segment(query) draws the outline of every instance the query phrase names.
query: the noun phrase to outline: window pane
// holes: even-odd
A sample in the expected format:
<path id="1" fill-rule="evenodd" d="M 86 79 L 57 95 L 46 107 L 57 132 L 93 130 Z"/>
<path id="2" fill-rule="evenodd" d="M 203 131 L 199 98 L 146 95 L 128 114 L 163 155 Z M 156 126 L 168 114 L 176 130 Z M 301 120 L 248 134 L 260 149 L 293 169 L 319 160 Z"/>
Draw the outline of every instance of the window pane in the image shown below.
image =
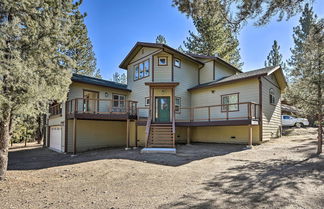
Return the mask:
<path id="1" fill-rule="evenodd" d="M 164 58 L 159 58 L 159 64 L 162 65 L 166 65 L 166 61 L 167 63 L 166 58 L 162 57 Z"/>
<path id="2" fill-rule="evenodd" d="M 144 76 L 144 64 L 142 63 L 140 63 L 139 68 L 139 78 L 143 78 Z"/>
<path id="3" fill-rule="evenodd" d="M 180 67 L 181 63 L 182 62 L 178 59 L 175 59 L 174 64 L 176 67 Z"/>
<path id="4" fill-rule="evenodd" d="M 138 79 L 139 69 L 138 65 L 135 66 L 134 76 L 134 80 L 137 80 Z"/>
<path id="5" fill-rule="evenodd" d="M 175 103 L 177 105 L 181 105 L 181 99 L 180 98 L 176 98 Z"/>
<path id="6" fill-rule="evenodd" d="M 149 76 L 149 60 L 148 60 L 144 62 L 144 73 L 145 75 L 143 76 Z"/>

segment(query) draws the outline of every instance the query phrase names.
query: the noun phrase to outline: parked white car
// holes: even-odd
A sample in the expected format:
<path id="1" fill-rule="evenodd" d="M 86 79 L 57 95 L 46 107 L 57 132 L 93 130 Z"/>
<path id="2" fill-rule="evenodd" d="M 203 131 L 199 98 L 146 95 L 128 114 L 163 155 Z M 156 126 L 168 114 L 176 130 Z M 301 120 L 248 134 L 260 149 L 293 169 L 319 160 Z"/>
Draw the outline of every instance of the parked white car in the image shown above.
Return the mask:
<path id="1" fill-rule="evenodd" d="M 299 128 L 304 126 L 308 126 L 309 125 L 309 121 L 305 118 L 297 118 L 287 115 L 282 115 L 282 126 L 295 126 Z"/>

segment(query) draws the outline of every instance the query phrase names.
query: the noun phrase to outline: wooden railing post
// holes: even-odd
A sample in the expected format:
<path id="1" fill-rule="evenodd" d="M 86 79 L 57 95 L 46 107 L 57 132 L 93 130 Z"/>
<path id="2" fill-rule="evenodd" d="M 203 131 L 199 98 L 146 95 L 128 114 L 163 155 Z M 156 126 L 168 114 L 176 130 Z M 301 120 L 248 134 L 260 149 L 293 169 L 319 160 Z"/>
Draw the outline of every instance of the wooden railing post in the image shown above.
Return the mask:
<path id="1" fill-rule="evenodd" d="M 79 112 L 78 111 L 78 100 L 77 99 L 73 100 L 75 101 L 75 113 Z"/>
<path id="2" fill-rule="evenodd" d="M 248 118 L 250 121 L 251 117 L 251 103 L 250 101 L 247 105 L 248 111 Z"/>
<path id="3" fill-rule="evenodd" d="M 210 114 L 210 106 L 208 106 L 208 121 L 210 122 L 211 121 Z"/>
<path id="4" fill-rule="evenodd" d="M 229 118 L 229 104 L 226 104 L 226 108 L 227 106 L 226 111 L 226 120 L 230 119 Z"/>

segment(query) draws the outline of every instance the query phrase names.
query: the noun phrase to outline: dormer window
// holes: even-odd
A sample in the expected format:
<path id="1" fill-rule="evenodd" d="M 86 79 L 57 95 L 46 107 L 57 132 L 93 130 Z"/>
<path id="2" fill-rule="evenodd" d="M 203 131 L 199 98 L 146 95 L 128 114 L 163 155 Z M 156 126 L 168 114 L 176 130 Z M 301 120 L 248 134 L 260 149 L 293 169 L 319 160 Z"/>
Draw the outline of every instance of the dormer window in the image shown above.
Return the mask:
<path id="1" fill-rule="evenodd" d="M 181 60 L 176 58 L 175 60 L 174 58 L 174 66 L 180 68 L 181 66 Z"/>
<path id="2" fill-rule="evenodd" d="M 158 57 L 158 65 L 163 66 L 167 66 L 168 65 L 167 61 L 167 57 L 165 56 L 161 57 Z"/>

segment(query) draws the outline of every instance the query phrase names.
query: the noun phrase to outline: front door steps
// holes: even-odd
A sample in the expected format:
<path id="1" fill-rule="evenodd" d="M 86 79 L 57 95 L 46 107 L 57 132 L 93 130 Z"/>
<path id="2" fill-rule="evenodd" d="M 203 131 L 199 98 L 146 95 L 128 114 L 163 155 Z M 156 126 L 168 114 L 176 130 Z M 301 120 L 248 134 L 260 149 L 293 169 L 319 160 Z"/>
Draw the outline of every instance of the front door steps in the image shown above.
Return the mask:
<path id="1" fill-rule="evenodd" d="M 149 147 L 147 148 L 143 148 L 141 151 L 141 153 L 159 153 L 172 154 L 176 154 L 176 148 L 153 148 Z"/>
<path id="2" fill-rule="evenodd" d="M 173 135 L 172 127 L 172 123 L 155 123 L 150 125 L 150 132 L 148 140 L 148 147 L 154 148 L 174 148 Z"/>

